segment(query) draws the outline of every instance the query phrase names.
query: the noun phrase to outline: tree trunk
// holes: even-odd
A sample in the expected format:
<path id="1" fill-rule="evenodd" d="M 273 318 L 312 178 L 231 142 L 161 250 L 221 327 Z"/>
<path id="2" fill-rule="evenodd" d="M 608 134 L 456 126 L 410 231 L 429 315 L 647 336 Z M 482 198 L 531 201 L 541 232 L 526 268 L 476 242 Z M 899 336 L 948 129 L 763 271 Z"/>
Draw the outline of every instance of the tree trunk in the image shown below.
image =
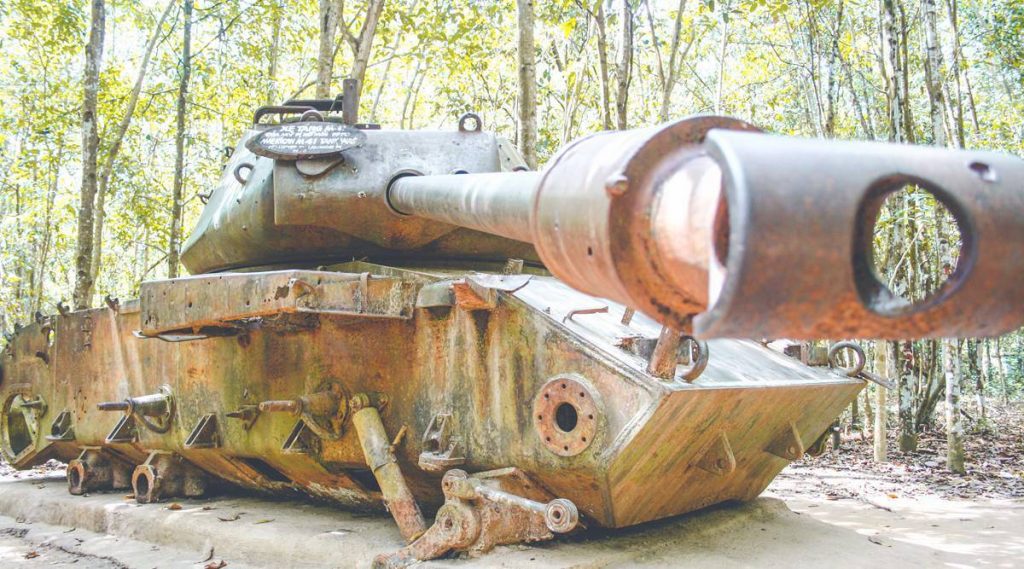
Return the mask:
<path id="1" fill-rule="evenodd" d="M 319 4 L 320 8 L 320 25 L 319 48 L 317 64 L 317 75 L 315 93 L 316 98 L 324 99 L 330 98 L 335 48 L 335 38 L 338 27 L 339 12 L 335 0 L 320 0 Z"/>
<path id="2" fill-rule="evenodd" d="M 686 5 L 686 0 L 680 0 L 674 21 L 672 35 L 670 42 L 668 68 L 664 68 L 654 20 L 649 0 L 645 0 L 645 6 L 648 17 L 652 42 L 655 47 L 655 53 L 657 57 L 657 68 L 661 95 L 658 115 L 659 121 L 663 122 L 668 120 L 671 97 L 677 78 L 677 59 L 679 52 L 682 33 L 682 18 Z M 687 52 L 692 44 L 694 35 L 691 35 L 691 40 L 687 47 Z"/>
<path id="3" fill-rule="evenodd" d="M 876 390 L 875 418 L 873 432 L 874 461 L 879 462 L 887 462 L 887 419 L 888 411 L 886 399 L 887 395 L 887 389 L 879 385 Z M 895 376 L 894 358 L 896 346 L 895 342 L 877 341 L 876 346 L 876 363 L 875 368 L 877 372 L 890 379 Z"/>
<path id="4" fill-rule="evenodd" d="M 604 130 L 611 130 L 612 126 L 610 109 L 611 105 L 610 96 L 610 79 L 607 49 L 607 26 L 605 14 L 602 0 L 597 3 L 597 11 L 593 14 L 597 29 L 598 58 L 601 88 L 602 124 Z"/>
<path id="5" fill-rule="evenodd" d="M 360 32 L 354 51 L 354 59 L 350 77 L 358 80 L 358 87 L 356 93 L 357 99 L 354 103 L 357 108 L 372 50 L 372 46 L 378 24 L 384 5 L 384 0 L 369 0 L 363 26 Z"/>
<path id="6" fill-rule="evenodd" d="M 899 61 L 899 46 L 896 9 L 895 3 L 899 0 L 881 0 L 882 16 L 882 29 L 883 73 L 886 87 L 889 111 L 890 135 L 890 140 L 896 142 L 902 142 L 906 140 L 903 129 L 904 122 L 903 113 L 903 103 L 904 97 L 901 80 L 901 73 Z"/>
<path id="7" fill-rule="evenodd" d="M 127 131 L 133 119 L 153 51 L 160 37 L 160 33 L 164 23 L 176 4 L 177 0 L 170 0 L 162 13 L 146 46 L 137 76 L 131 92 L 129 96 L 129 100 L 123 116 L 115 132 L 101 169 L 99 176 L 95 210 L 95 226 L 93 242 L 92 265 L 92 280 L 90 284 L 94 286 L 102 263 L 103 230 L 105 219 L 105 201 L 107 190 L 114 166 Z"/>
<path id="8" fill-rule="evenodd" d="M 961 83 L 960 62 L 962 54 L 960 52 L 959 32 L 956 0 L 946 0 L 947 14 L 950 20 L 953 39 L 953 48 L 951 54 L 951 73 L 955 86 L 955 104 L 954 121 L 957 146 L 961 148 L 965 147 L 964 117 L 963 98 Z M 950 105 L 954 105 L 954 98 L 948 97 Z"/>
<path id="9" fill-rule="evenodd" d="M 628 126 L 627 114 L 628 110 L 628 97 L 632 71 L 634 24 L 634 12 L 632 4 L 633 0 L 623 0 L 622 9 L 622 43 L 617 72 L 616 121 L 618 130 L 626 130 Z"/>
<path id="10" fill-rule="evenodd" d="M 280 0 L 275 0 L 272 5 L 271 10 L 273 11 L 271 29 L 271 44 L 269 50 L 267 80 L 267 90 L 265 102 L 266 105 L 272 105 L 277 104 L 276 83 L 278 66 L 280 53 L 280 41 L 282 21 L 282 13 L 283 7 Z"/>
<path id="11" fill-rule="evenodd" d="M 910 101 L 909 79 L 910 71 L 908 27 L 906 19 L 905 5 L 899 0 L 895 0 L 896 6 L 899 10 L 900 23 L 899 32 L 900 55 L 899 55 L 902 85 L 902 99 L 903 107 L 902 114 L 904 122 L 904 134 L 906 141 L 912 144 L 916 143 L 916 136 Z"/>
<path id="12" fill-rule="evenodd" d="M 647 17 L 651 39 L 652 50 L 655 56 L 657 74 L 660 88 L 663 90 L 668 81 L 665 73 L 664 64 L 660 44 L 652 11 L 649 0 L 643 0 L 645 10 Z"/>
<path id="13" fill-rule="evenodd" d="M 899 359 L 898 390 L 898 412 L 900 432 L 899 445 L 901 452 L 912 452 L 917 450 L 917 436 L 914 415 L 914 377 L 912 344 L 905 341 L 902 345 L 902 352 Z"/>
<path id="14" fill-rule="evenodd" d="M 172 193 L 172 206 L 168 255 L 168 278 L 176 278 L 179 273 L 181 225 L 183 200 L 185 137 L 188 89 L 191 70 L 191 32 L 193 0 L 183 0 L 182 10 L 183 24 L 183 38 L 180 77 L 176 107 L 175 164 Z"/>
<path id="15" fill-rule="evenodd" d="M 719 2 L 721 35 L 719 50 L 719 67 L 717 81 L 715 107 L 715 114 L 721 115 L 724 111 L 724 82 L 728 41 L 729 7 L 729 2 L 727 0 Z"/>
<path id="16" fill-rule="evenodd" d="M 696 36 L 691 32 L 690 39 L 685 50 L 680 55 L 680 46 L 682 22 L 682 18 L 686 5 L 686 0 L 680 0 L 673 28 L 673 33 L 666 82 L 662 87 L 662 96 L 659 111 L 659 120 L 663 122 L 668 121 L 671 98 L 678 76 L 679 59 L 685 58 Z"/>
<path id="17" fill-rule="evenodd" d="M 840 0 L 837 9 L 836 26 L 829 56 L 829 67 L 827 89 L 827 97 L 826 114 L 824 124 L 824 133 L 827 138 L 831 138 L 835 135 L 836 102 L 839 97 L 839 83 L 836 70 L 840 60 L 840 40 L 842 28 L 844 9 L 844 2 Z"/>
<path id="18" fill-rule="evenodd" d="M 944 122 L 945 110 L 942 75 L 942 56 L 937 27 L 937 11 L 936 0 L 922 0 L 922 4 L 925 27 L 926 61 L 925 70 L 929 97 L 933 143 L 938 146 L 946 146 L 946 135 Z"/>
<path id="19" fill-rule="evenodd" d="M 807 12 L 806 23 L 807 64 L 806 87 L 801 89 L 805 96 L 807 103 L 807 113 L 816 131 L 816 136 L 825 136 L 824 115 L 820 84 L 820 76 L 818 62 L 818 30 L 816 12 L 810 0 L 805 0 Z M 794 44 L 794 52 L 799 44 L 799 34 L 790 29 Z"/>
<path id="20" fill-rule="evenodd" d="M 860 413 L 859 404 L 859 397 L 851 401 L 850 410 L 851 417 L 850 422 L 850 428 L 851 432 L 859 432 L 863 430 Z"/>
<path id="21" fill-rule="evenodd" d="M 94 210 L 97 187 L 98 138 L 97 109 L 100 70 L 102 61 L 105 21 L 105 0 L 92 0 L 91 5 L 90 30 L 86 53 L 82 123 L 82 179 L 78 217 L 76 253 L 76 278 L 74 296 L 75 309 L 90 307 L 93 276 L 92 264 L 94 225 Z"/>
<path id="22" fill-rule="evenodd" d="M 870 385 L 867 385 L 863 391 L 863 399 L 864 421 L 861 431 L 862 433 L 862 439 L 872 427 L 874 424 L 875 417 L 874 410 L 871 403 L 871 392 Z"/>
<path id="23" fill-rule="evenodd" d="M 405 97 L 403 105 L 400 126 L 403 129 L 408 129 L 406 121 L 413 95 L 413 92 L 419 79 L 423 62 L 423 58 L 421 57 L 417 59 L 416 67 L 414 69 L 413 74 L 405 89 Z"/>
<path id="24" fill-rule="evenodd" d="M 1009 404 L 1010 400 L 1010 389 L 1007 376 L 1003 371 L 1002 373 L 1001 354 L 998 348 L 998 339 L 996 339 L 997 345 L 996 353 L 1000 360 L 999 375 L 1003 393 L 1003 398 L 1004 404 Z M 990 366 L 990 370 L 994 369 Z"/>
<path id="25" fill-rule="evenodd" d="M 961 381 L 959 350 L 957 340 L 946 339 L 942 341 L 943 347 L 943 366 L 946 378 L 945 407 L 947 439 L 947 466 L 950 471 L 961 474 L 965 474 L 963 436 L 963 428 L 960 409 Z"/>
<path id="26" fill-rule="evenodd" d="M 43 293 L 47 271 L 50 260 L 51 245 L 53 241 L 54 226 L 52 222 L 55 200 L 59 190 L 60 174 L 60 167 L 63 163 L 64 141 L 59 139 L 55 155 L 51 160 L 49 188 L 47 195 L 44 216 L 42 221 L 43 235 L 38 259 L 36 263 L 35 279 L 36 283 L 32 291 L 33 303 L 30 310 L 32 314 L 41 310 Z"/>
<path id="27" fill-rule="evenodd" d="M 518 42 L 519 88 L 520 93 L 519 108 L 520 145 L 523 156 L 530 168 L 536 169 L 538 165 L 537 150 L 537 112 L 536 89 L 536 59 L 534 37 L 534 9 L 533 0 L 517 0 L 518 14 Z"/>
<path id="28" fill-rule="evenodd" d="M 979 422 L 983 424 L 987 421 L 987 409 L 985 393 L 985 385 L 984 378 L 980 371 L 979 365 L 979 344 L 978 340 L 967 340 L 967 359 L 970 373 L 975 380 L 976 399 L 979 410 Z"/>

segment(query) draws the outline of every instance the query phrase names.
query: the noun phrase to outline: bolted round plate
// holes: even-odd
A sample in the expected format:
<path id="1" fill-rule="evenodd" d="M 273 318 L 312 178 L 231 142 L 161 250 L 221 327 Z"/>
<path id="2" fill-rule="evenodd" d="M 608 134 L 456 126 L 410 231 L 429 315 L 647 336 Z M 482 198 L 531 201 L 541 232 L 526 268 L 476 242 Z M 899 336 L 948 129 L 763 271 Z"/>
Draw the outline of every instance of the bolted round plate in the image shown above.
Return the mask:
<path id="1" fill-rule="evenodd" d="M 533 420 L 536 432 L 548 449 L 558 455 L 568 457 L 580 454 L 590 446 L 597 434 L 599 421 L 599 403 L 593 390 L 585 382 L 571 376 L 558 376 L 546 382 L 535 398 L 533 409 Z"/>
<path id="2" fill-rule="evenodd" d="M 339 123 L 320 121 L 303 121 L 275 126 L 247 140 L 246 147 L 255 154 L 277 160 L 307 160 L 336 157 L 350 149 L 364 146 L 366 138 L 365 133 L 351 126 Z"/>

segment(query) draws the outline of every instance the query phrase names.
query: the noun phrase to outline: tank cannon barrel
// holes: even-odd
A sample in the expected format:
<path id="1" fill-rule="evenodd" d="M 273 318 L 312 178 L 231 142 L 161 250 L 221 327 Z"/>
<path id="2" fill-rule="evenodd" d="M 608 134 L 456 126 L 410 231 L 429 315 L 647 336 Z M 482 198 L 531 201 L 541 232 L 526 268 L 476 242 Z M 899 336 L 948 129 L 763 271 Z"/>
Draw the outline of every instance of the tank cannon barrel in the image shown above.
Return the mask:
<path id="1" fill-rule="evenodd" d="M 387 194 L 389 203 L 393 209 L 404 215 L 414 215 L 493 234 L 533 244 L 534 239 L 528 217 L 542 174 L 538 172 L 523 171 L 511 173 L 458 174 L 427 176 L 403 176 L 393 181 Z"/>
<path id="2" fill-rule="evenodd" d="M 902 338 L 988 336 L 1010 331 L 1024 324 L 1024 288 L 1015 283 L 1024 270 L 1024 161 L 1010 155 L 880 143 L 809 140 L 763 134 L 744 122 L 718 117 L 697 117 L 654 128 L 596 134 L 574 142 L 557 154 L 542 172 L 399 177 L 391 183 L 386 198 L 396 212 L 462 226 L 533 244 L 550 272 L 577 289 L 644 311 L 667 325 L 704 337 L 789 338 Z M 873 268 L 873 238 L 876 219 L 885 197 L 910 184 L 926 189 L 953 214 L 963 239 L 959 263 L 944 285 L 923 301 L 911 303 L 895 296 Z"/>

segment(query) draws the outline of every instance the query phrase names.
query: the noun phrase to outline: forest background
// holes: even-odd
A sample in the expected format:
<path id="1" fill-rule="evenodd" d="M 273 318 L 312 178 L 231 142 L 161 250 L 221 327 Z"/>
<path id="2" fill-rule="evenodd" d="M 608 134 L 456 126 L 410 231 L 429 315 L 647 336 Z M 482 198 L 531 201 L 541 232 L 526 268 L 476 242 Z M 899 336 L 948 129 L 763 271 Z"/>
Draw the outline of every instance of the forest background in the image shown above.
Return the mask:
<path id="1" fill-rule="evenodd" d="M 532 164 L 541 165 L 562 144 L 593 131 L 644 126 L 699 113 L 731 114 L 777 133 L 809 137 L 880 140 L 1024 153 L 1024 2 L 1013 0 L 558 0 L 533 3 L 525 0 L 92 0 L 88 1 L 0 0 L 0 330 L 7 331 L 64 301 L 79 306 L 97 306 L 105 296 L 132 298 L 142 281 L 178 275 L 180 245 L 202 208 L 201 198 L 221 177 L 227 149 L 235 145 L 260 105 L 339 93 L 343 77 L 361 78 L 361 119 L 391 128 L 453 129 L 462 112 L 478 112 L 487 128 L 514 140 Z M 1018 401 L 1024 391 L 1024 332 L 993 339 L 865 344 L 871 370 L 899 381 L 893 394 L 871 386 L 844 419 L 856 430 L 867 419 L 886 418 L 876 410 L 892 406 L 900 451 L 913 451 L 918 433 L 943 426 L 951 439 L 1000 428 L 989 409 Z M 955 227 L 929 193 L 911 187 L 888 200 L 875 233 L 879 267 L 894 292 L 914 300 L 933 292 L 954 267 L 960 239 Z M 948 467 L 963 470 L 963 456 L 952 443 Z"/>

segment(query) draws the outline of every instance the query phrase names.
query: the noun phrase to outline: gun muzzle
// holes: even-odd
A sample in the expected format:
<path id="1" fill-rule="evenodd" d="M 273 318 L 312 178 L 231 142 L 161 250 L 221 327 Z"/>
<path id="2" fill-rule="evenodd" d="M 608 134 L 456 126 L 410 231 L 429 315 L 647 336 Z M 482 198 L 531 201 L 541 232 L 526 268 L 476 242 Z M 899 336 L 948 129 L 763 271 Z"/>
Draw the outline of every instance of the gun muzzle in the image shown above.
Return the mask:
<path id="1" fill-rule="evenodd" d="M 783 338 L 873 338 L 890 339 L 991 336 L 1011 331 L 1024 324 L 1024 288 L 1016 282 L 1024 272 L 1024 160 L 1004 154 L 879 143 L 810 140 L 764 134 L 749 124 L 723 117 L 693 117 L 660 127 L 597 134 L 575 141 L 557 154 L 542 172 L 411 177 L 394 179 L 387 196 L 395 211 L 459 225 L 534 244 L 548 269 L 574 288 L 642 310 L 664 324 L 702 337 Z M 945 284 L 923 301 L 910 303 L 896 297 L 876 273 L 872 257 L 874 224 L 885 197 L 911 183 L 927 190 L 953 214 L 962 238 L 961 257 Z"/>

